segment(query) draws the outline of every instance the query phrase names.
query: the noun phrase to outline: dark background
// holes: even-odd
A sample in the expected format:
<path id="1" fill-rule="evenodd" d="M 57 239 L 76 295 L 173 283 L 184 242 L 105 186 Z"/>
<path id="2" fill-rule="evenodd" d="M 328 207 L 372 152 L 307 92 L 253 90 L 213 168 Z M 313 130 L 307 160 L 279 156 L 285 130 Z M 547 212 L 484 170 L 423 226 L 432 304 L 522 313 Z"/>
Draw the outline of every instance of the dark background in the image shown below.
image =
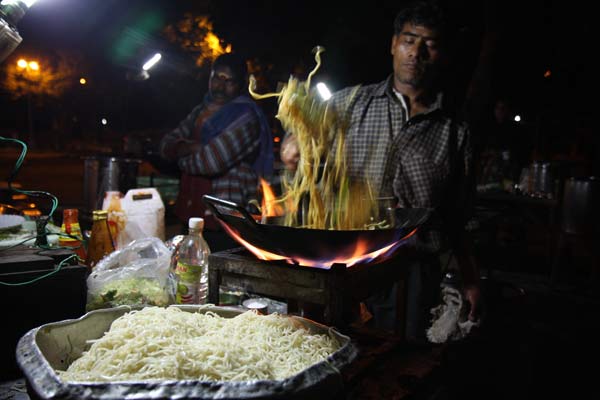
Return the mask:
<path id="1" fill-rule="evenodd" d="M 165 25 L 181 20 L 185 12 L 208 15 L 214 26 L 215 33 L 238 52 L 269 68 L 268 81 L 272 90 L 292 73 L 307 73 L 314 65 L 311 50 L 316 44 L 327 48 L 322 67 L 317 78 L 326 81 L 333 90 L 352 84 L 378 82 L 391 72 L 390 43 L 394 16 L 402 1 L 349 2 L 345 1 L 268 1 L 94 0 L 38 0 L 17 26 L 24 41 L 13 54 L 55 54 L 61 51 L 76 53 L 82 57 L 89 83 L 86 87 L 76 87 L 63 98 L 36 109 L 36 128 L 43 130 L 49 126 L 52 115 L 58 112 L 71 112 L 85 122 L 107 117 L 113 130 L 123 133 L 133 130 L 166 130 L 172 128 L 201 98 L 206 88 L 208 68 L 195 67 L 193 56 L 167 41 L 162 31 Z M 559 153 L 574 140 L 590 142 L 590 148 L 594 148 L 591 121 L 594 110 L 592 91 L 598 82 L 595 63 L 591 62 L 597 23 L 590 8 L 582 2 L 471 0 L 445 1 L 455 18 L 460 33 L 453 64 L 449 71 L 453 85 L 460 99 L 474 71 L 483 40 L 491 40 L 485 96 L 477 100 L 485 113 L 493 98 L 500 96 L 509 98 L 527 126 L 533 131 L 546 151 Z M 5 91 L 0 93 L 0 128 L 25 128 L 24 100 L 12 100 Z M 138 68 L 156 51 L 163 53 L 163 59 L 151 72 L 151 78 L 143 82 L 132 82 L 125 79 L 127 71 Z M 262 105 L 269 110 L 274 110 L 274 100 L 266 100 Z"/>

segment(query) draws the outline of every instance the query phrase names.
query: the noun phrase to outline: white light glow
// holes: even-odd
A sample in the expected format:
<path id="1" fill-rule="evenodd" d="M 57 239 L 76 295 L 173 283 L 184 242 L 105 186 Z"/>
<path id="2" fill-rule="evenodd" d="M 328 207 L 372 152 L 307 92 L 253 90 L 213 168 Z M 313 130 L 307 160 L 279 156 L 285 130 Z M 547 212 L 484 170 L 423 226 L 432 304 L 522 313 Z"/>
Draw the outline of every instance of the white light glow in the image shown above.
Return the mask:
<path id="1" fill-rule="evenodd" d="M 27 8 L 31 7 L 32 5 L 38 1 L 39 0 L 19 0 L 27 6 Z M 18 0 L 2 0 L 4 1 L 0 1 L 0 4 L 3 5 L 13 4 L 17 3 Z"/>
<path id="2" fill-rule="evenodd" d="M 160 53 L 157 53 L 145 63 L 142 68 L 145 71 L 147 71 L 155 65 L 161 58 L 162 57 Z"/>
<path id="3" fill-rule="evenodd" d="M 102 118 L 101 120 L 101 124 L 103 125 L 107 125 L 108 122 L 106 118 Z"/>
<path id="4" fill-rule="evenodd" d="M 519 115 L 515 115 L 514 120 L 516 122 L 520 122 L 521 120 L 521 116 Z"/>
<path id="5" fill-rule="evenodd" d="M 330 91 L 327 86 L 322 82 L 318 82 L 320 83 L 317 83 L 316 87 L 319 93 L 323 100 L 327 100 L 331 98 L 332 95 Z"/>

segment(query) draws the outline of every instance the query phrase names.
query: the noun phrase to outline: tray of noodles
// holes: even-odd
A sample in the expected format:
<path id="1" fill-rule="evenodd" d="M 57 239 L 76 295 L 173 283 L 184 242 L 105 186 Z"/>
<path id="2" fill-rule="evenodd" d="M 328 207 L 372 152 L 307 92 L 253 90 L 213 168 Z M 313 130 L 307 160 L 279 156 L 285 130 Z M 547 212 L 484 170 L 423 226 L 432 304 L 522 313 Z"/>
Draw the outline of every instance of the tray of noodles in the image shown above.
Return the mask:
<path id="1" fill-rule="evenodd" d="M 264 315 L 229 307 L 178 305 L 165 308 L 157 307 L 136 308 L 127 306 L 92 311 L 77 319 L 51 323 L 32 329 L 21 338 L 17 347 L 17 361 L 34 395 L 46 399 L 155 399 L 184 398 L 188 399 L 329 398 L 343 391 L 343 380 L 340 371 L 356 357 L 357 352 L 349 338 L 334 329 L 300 317 L 275 315 Z"/>

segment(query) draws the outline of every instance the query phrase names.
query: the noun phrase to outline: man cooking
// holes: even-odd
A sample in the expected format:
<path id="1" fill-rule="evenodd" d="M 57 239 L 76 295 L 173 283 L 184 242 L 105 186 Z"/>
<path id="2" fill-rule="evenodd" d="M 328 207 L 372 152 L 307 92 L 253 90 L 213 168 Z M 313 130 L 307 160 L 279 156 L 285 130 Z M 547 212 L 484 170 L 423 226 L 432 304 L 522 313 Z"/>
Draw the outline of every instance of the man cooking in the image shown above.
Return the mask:
<path id="1" fill-rule="evenodd" d="M 397 208 L 432 208 L 434 212 L 427 227 L 419 230 L 417 247 L 423 255 L 419 261 L 408 266 L 407 295 L 406 338 L 416 340 L 424 338 L 430 317 L 429 310 L 439 302 L 440 255 L 449 249 L 454 256 L 462 274 L 463 294 L 471 307 L 468 319 L 476 319 L 480 301 L 479 274 L 472 255 L 465 226 L 469 216 L 474 190 L 472 175 L 472 158 L 468 128 L 450 111 L 440 85 L 441 73 L 445 63 L 452 35 L 443 11 L 437 6 L 424 2 L 408 4 L 396 17 L 390 49 L 393 63 L 393 72 L 385 81 L 357 88 L 347 88 L 335 93 L 330 101 L 332 106 L 348 119 L 347 156 L 350 174 L 354 177 L 367 178 L 382 196 L 393 196 L 397 201 Z M 396 284 L 389 291 L 369 299 L 367 305 L 379 327 L 391 329 L 395 323 L 395 300 Z M 295 169 L 300 158 L 294 137 L 290 134 L 282 143 L 281 158 L 288 168 Z"/>

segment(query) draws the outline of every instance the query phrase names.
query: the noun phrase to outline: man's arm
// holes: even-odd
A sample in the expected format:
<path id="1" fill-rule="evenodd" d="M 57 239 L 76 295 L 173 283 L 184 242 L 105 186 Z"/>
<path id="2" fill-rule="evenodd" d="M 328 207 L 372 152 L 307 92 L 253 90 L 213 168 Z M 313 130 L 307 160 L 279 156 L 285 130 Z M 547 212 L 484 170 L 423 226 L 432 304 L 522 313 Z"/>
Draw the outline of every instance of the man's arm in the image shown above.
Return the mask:
<path id="1" fill-rule="evenodd" d="M 248 156 L 256 151 L 260 145 L 260 126 L 256 116 L 253 111 L 249 109 L 233 121 L 219 134 L 205 145 L 198 143 L 187 144 L 182 142 L 178 146 L 181 152 L 185 154 L 180 158 L 178 163 L 181 170 L 194 175 L 214 176 L 224 174 L 235 165 Z"/>
<path id="2" fill-rule="evenodd" d="M 191 137 L 194 127 L 195 121 L 202 106 L 197 106 L 187 115 L 185 119 L 181 121 L 177 128 L 163 136 L 159 145 L 159 153 L 161 157 L 169 161 L 177 161 L 180 157 L 189 153 L 189 147 L 192 142 Z"/>
<path id="3" fill-rule="evenodd" d="M 286 133 L 281 145 L 280 152 L 280 157 L 287 170 L 294 171 L 298 168 L 297 167 L 300 157 L 300 153 L 296 137 L 290 133 Z"/>
<path id="4" fill-rule="evenodd" d="M 453 246 L 457 262 L 463 281 L 463 294 L 465 298 L 470 304 L 471 308 L 468 316 L 469 320 L 476 320 L 479 314 L 481 306 L 481 295 L 479 279 L 479 270 L 477 262 L 474 256 L 472 236 L 468 232 L 464 231 L 459 236 Z"/>
<path id="5" fill-rule="evenodd" d="M 463 281 L 463 294 L 471 306 L 469 320 L 475 320 L 478 316 L 481 306 L 480 277 L 478 263 L 474 256 L 473 240 L 465 225 L 472 214 L 475 198 L 475 186 L 471 145 L 469 132 L 465 129 L 459 160 L 461 166 L 455 187 L 450 190 L 456 190 L 455 201 L 449 222 L 451 226 L 450 240 Z"/>

